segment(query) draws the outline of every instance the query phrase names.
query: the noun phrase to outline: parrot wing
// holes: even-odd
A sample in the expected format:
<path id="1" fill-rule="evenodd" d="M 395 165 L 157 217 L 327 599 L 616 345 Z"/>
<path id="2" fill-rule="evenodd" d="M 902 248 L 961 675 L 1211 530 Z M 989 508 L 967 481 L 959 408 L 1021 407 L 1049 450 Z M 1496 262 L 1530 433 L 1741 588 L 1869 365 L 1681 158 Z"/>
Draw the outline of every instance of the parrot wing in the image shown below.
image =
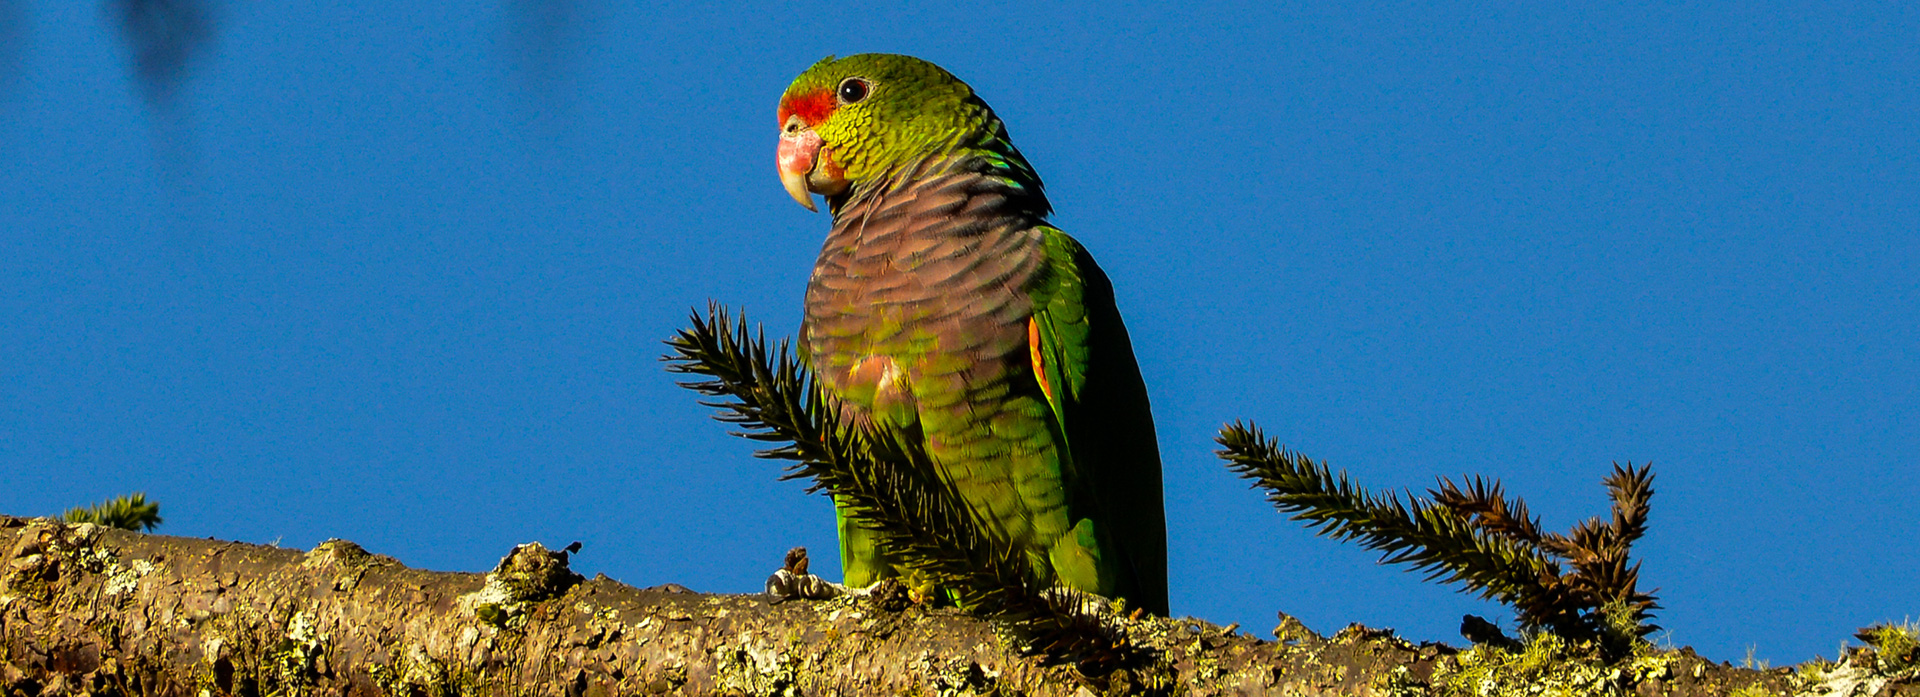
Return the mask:
<path id="1" fill-rule="evenodd" d="M 1029 330 L 1029 348 L 1035 372 L 1064 439 L 1066 456 L 1061 458 L 1072 518 L 1093 520 L 1102 565 L 1116 575 L 1117 595 L 1127 597 L 1133 606 L 1167 615 L 1166 542 L 1160 463 L 1148 396 L 1108 279 L 1081 245 L 1058 229 L 1044 228 L 1053 281 L 1043 286 Z"/>

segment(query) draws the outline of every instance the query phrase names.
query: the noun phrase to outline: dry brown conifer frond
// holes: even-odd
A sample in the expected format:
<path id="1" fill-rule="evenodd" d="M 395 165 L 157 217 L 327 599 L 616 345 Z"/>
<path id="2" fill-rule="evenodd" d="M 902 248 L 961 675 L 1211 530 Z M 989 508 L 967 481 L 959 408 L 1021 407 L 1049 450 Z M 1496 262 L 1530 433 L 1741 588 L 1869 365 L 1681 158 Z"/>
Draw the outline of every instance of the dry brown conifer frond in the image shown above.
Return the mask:
<path id="1" fill-rule="evenodd" d="M 1645 534 L 1647 520 L 1650 510 L 1650 500 L 1653 493 L 1651 467 L 1650 463 L 1635 469 L 1630 462 L 1625 468 L 1616 463 L 1613 472 L 1605 481 L 1614 505 L 1613 527 L 1623 543 L 1629 545 Z"/>
<path id="2" fill-rule="evenodd" d="M 1544 536 L 1539 527 L 1538 518 L 1531 515 L 1524 502 L 1518 499 L 1507 501 L 1501 483 L 1475 475 L 1469 481 L 1468 487 L 1463 491 L 1449 479 L 1442 479 L 1437 489 L 1428 490 L 1437 503 L 1473 517 L 1477 524 L 1491 532 L 1502 534 L 1520 541 L 1540 544 Z"/>

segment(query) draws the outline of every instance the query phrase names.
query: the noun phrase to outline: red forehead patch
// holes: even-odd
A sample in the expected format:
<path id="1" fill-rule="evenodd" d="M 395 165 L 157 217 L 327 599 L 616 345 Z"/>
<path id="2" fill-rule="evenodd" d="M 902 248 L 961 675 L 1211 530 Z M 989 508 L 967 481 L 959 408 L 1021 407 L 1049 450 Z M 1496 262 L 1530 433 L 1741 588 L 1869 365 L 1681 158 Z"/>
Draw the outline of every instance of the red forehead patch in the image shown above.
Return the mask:
<path id="1" fill-rule="evenodd" d="M 791 115 L 798 115 L 807 126 L 812 127 L 825 120 L 838 106 L 831 92 L 825 88 L 817 88 L 813 90 L 786 98 L 781 103 L 778 114 L 778 123 L 783 127 Z"/>

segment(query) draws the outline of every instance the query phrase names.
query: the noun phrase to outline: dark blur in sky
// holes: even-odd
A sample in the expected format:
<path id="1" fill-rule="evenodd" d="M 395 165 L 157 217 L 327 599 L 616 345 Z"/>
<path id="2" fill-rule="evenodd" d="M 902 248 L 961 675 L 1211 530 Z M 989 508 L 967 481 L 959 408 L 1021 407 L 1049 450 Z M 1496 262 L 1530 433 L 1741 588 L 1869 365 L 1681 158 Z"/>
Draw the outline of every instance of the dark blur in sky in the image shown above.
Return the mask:
<path id="1" fill-rule="evenodd" d="M 1461 614 L 1512 615 L 1287 522 L 1213 458 L 1212 434 L 1241 417 L 1376 488 L 1416 488 L 1468 472 L 1499 478 L 1557 530 L 1606 509 L 1600 481 L 1613 461 L 1654 462 L 1658 478 L 1641 582 L 1661 595 L 1661 639 L 1721 658 L 1794 662 L 1832 651 L 1860 625 L 1920 616 L 1920 335 L 1920 11 L 1913 3 L 1704 3 L 1561 10 L 1518 4 L 1152 8 L 1018 3 L 911 12 L 878 2 L 711 12 L 703 2 L 642 8 L 593 0 L 289 3 L 0 1 L 0 513 L 39 515 L 141 489 L 164 505 L 165 533 L 306 547 L 339 536 L 421 568 L 483 571 L 517 542 L 586 543 L 576 566 L 640 586 L 674 581 L 705 592 L 752 592 L 795 544 L 836 570 L 830 509 L 713 422 L 656 360 L 690 308 L 718 299 L 787 336 L 828 219 L 797 208 L 776 183 L 774 101 L 794 75 L 827 53 L 907 52 L 941 63 L 979 89 L 1046 180 L 1061 225 L 1090 247 L 1114 281 L 1154 402 L 1165 462 L 1174 612 L 1263 630 L 1282 609 L 1324 633 L 1355 621 L 1455 644 Z M 155 77 L 142 36 L 186 36 L 177 72 Z M 133 24 L 131 5 L 193 7 L 195 27 Z"/>

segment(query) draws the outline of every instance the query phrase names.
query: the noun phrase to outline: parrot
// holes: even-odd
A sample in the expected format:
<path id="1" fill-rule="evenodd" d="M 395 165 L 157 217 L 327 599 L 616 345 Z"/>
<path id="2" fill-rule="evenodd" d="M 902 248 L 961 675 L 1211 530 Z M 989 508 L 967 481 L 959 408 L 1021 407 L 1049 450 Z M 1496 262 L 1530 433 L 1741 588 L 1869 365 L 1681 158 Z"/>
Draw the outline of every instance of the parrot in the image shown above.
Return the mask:
<path id="1" fill-rule="evenodd" d="M 921 444 L 936 471 L 979 523 L 1015 546 L 1033 567 L 1065 586 L 1164 616 L 1169 611 L 1160 459 L 1148 396 L 1108 278 L 1081 244 L 1046 221 L 1052 210 L 1037 173 L 1011 142 L 1005 124 L 970 86 L 933 63 L 905 55 L 861 54 L 821 59 L 796 78 L 779 99 L 777 165 L 784 188 L 801 206 L 817 212 L 812 194 L 823 196 L 833 221 L 807 285 L 797 352 L 823 392 L 837 399 L 842 423 L 886 426 Z M 854 587 L 903 576 L 901 565 L 878 546 L 878 536 L 836 502 L 837 527 L 845 585 Z"/>

